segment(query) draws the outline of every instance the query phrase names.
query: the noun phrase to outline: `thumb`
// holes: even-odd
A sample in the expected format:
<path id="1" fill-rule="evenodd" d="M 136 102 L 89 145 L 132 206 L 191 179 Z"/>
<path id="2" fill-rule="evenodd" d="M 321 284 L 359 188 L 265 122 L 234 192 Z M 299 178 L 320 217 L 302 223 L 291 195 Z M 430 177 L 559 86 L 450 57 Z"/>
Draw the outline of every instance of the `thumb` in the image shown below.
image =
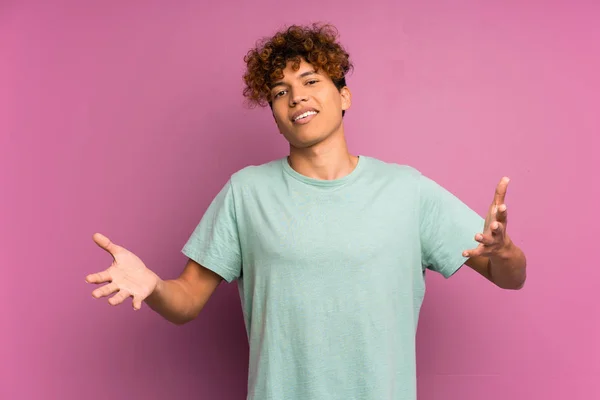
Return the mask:
<path id="1" fill-rule="evenodd" d="M 143 300 L 138 296 L 134 296 L 132 304 L 134 309 L 136 311 L 141 309 L 142 303 Z"/>
<path id="2" fill-rule="evenodd" d="M 103 235 L 99 233 L 94 233 L 93 238 L 94 242 L 100 247 L 108 252 L 112 255 L 114 256 L 121 248 L 120 246 L 116 245 L 110 241 L 110 239 Z"/>

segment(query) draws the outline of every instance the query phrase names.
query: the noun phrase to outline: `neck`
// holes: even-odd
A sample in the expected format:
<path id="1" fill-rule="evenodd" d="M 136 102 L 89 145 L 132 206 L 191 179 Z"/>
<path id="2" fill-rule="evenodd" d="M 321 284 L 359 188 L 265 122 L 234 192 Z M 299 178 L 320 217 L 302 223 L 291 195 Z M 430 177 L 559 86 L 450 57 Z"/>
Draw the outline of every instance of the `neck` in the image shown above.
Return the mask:
<path id="1" fill-rule="evenodd" d="M 319 143 L 307 148 L 296 148 L 290 145 L 290 153 L 288 160 L 291 167 L 299 173 L 311 178 L 323 180 L 330 180 L 339 179 L 351 173 L 357 165 L 358 157 L 350 154 L 343 134 L 333 135 Z"/>

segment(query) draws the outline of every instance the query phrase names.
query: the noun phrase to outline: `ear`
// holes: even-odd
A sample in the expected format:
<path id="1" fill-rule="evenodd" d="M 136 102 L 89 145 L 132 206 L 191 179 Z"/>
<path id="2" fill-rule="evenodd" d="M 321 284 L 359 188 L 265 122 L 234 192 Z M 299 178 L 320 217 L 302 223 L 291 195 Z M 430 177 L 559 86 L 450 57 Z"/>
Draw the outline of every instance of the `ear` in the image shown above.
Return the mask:
<path id="1" fill-rule="evenodd" d="M 342 110 L 345 110 L 344 111 L 349 109 L 351 105 L 351 99 L 352 97 L 350 89 L 346 86 L 344 86 L 340 91 L 341 98 L 341 102 Z"/>

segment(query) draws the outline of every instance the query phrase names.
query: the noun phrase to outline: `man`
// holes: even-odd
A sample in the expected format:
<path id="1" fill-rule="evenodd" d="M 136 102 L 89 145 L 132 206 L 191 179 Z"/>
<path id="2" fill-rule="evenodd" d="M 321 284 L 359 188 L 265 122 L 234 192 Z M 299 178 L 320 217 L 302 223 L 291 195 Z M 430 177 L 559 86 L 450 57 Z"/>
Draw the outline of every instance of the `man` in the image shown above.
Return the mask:
<path id="1" fill-rule="evenodd" d="M 172 323 L 182 324 L 196 317 L 221 281 L 238 282 L 250 347 L 248 399 L 307 400 L 315 399 L 416 400 L 415 334 L 424 292 L 424 270 L 430 269 L 450 278 L 464 263 L 500 287 L 519 290 L 525 282 L 525 256 L 506 234 L 507 211 L 504 201 L 508 179 L 501 179 L 485 220 L 449 192 L 409 166 L 386 163 L 370 157 L 349 154 L 344 135 L 343 117 L 351 104 L 351 94 L 344 77 L 351 67 L 348 55 L 336 41 L 334 28 L 316 25 L 311 27 L 292 27 L 278 33 L 248 53 L 245 94 L 253 103 L 270 106 L 278 129 L 290 146 L 289 156 L 258 166 L 250 166 L 234 173 L 215 198 L 182 250 L 190 259 L 178 279 L 162 280 L 136 256 L 99 233 L 94 235 L 95 242 L 113 255 L 114 262 L 107 270 L 87 277 L 88 283 L 109 283 L 92 291 L 95 298 L 116 294 L 107 301 L 115 306 L 131 296 L 136 310 L 143 302 Z"/>

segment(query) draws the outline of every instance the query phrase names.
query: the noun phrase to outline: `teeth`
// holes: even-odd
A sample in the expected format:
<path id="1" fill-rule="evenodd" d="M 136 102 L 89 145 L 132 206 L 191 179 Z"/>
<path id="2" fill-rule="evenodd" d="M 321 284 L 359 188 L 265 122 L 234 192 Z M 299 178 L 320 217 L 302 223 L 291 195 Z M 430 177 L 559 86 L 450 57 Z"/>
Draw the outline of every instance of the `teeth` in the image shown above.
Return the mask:
<path id="1" fill-rule="evenodd" d="M 295 121 L 296 121 L 309 116 L 310 115 L 316 114 L 316 112 L 314 111 L 308 111 L 304 113 L 295 118 L 294 122 Z"/>

